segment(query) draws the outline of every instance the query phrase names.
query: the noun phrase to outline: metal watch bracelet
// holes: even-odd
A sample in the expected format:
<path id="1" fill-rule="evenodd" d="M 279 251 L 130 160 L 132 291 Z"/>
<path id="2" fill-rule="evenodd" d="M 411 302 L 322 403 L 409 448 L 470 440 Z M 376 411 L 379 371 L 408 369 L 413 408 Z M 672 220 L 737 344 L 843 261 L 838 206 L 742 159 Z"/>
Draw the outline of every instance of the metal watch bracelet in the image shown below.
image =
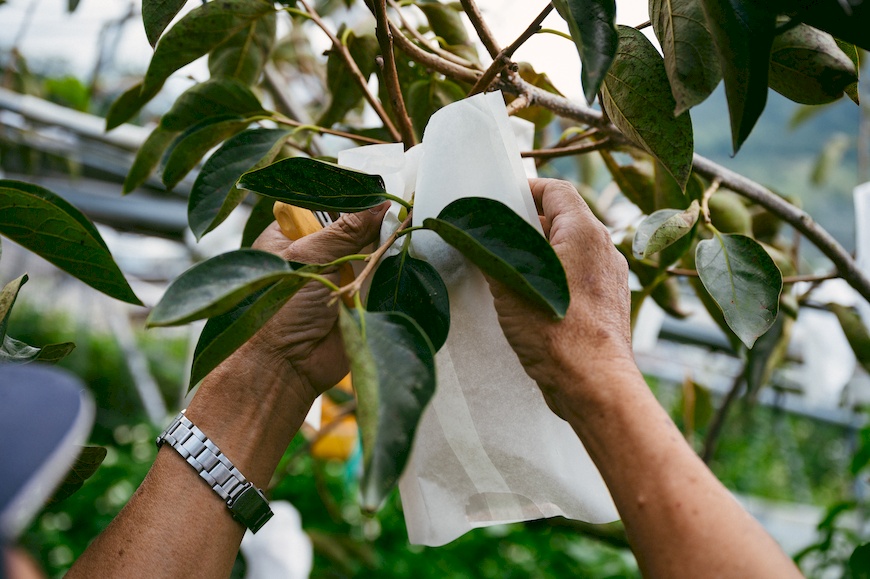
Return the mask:
<path id="1" fill-rule="evenodd" d="M 186 417 L 183 409 L 155 441 L 159 449 L 165 442 L 173 448 L 196 470 L 199 475 L 227 505 L 234 518 L 255 533 L 274 515 L 263 493 L 249 481 L 244 476 L 210 439 Z"/>

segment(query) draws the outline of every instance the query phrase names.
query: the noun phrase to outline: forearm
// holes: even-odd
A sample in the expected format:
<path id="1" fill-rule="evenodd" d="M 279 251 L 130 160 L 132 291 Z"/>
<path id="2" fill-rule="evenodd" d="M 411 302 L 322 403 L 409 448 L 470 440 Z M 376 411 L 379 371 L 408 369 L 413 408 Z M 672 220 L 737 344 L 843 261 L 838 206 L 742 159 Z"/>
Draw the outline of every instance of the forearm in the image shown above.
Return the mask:
<path id="1" fill-rule="evenodd" d="M 594 378 L 597 387 L 584 389 L 585 395 L 575 386 L 585 378 L 565 373 L 576 389 L 563 389 L 575 400 L 560 406 L 569 409 L 565 417 L 581 438 L 611 491 L 643 573 L 648 577 L 736 577 L 801 577 L 793 563 L 766 532 L 736 501 L 697 456 L 651 393 L 635 366 L 626 364 Z"/>
<path id="2" fill-rule="evenodd" d="M 173 448 L 164 444 L 145 480 L 116 519 L 89 547 L 72 568 L 67 577 L 176 577 L 187 576 L 220 577 L 229 575 L 245 528 L 232 518 L 226 505 Z M 300 426 L 313 399 L 290 368 L 254 357 L 250 349 L 243 348 L 207 377 L 185 413 L 222 451 L 255 486 L 262 488 L 267 485 L 287 445 Z"/>

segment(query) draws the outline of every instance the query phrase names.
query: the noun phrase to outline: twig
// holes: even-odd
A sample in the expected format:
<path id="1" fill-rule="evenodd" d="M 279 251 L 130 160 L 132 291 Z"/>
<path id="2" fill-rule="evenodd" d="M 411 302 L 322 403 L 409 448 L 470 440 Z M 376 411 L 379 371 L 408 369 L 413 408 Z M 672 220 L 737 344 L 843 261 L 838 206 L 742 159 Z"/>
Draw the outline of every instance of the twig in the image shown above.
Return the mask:
<path id="1" fill-rule="evenodd" d="M 711 421 L 708 431 L 705 438 L 701 457 L 704 462 L 709 464 L 715 452 L 716 446 L 730 408 L 737 398 L 744 381 L 745 368 L 735 377 L 731 387 Z"/>
<path id="2" fill-rule="evenodd" d="M 374 144 L 389 144 L 389 142 L 374 138 L 358 135 L 351 133 L 319 126 L 307 124 L 286 117 L 282 116 L 274 118 L 275 122 L 300 129 L 309 130 L 313 132 L 332 135 L 342 137 L 363 143 Z"/>
<path id="3" fill-rule="evenodd" d="M 507 115 L 512 116 L 516 114 L 520 111 L 530 106 L 531 101 L 528 95 L 519 95 L 510 103 L 506 106 Z"/>
<path id="4" fill-rule="evenodd" d="M 534 35 L 540 27 L 543 21 L 553 9 L 553 5 L 549 3 L 520 36 L 515 41 L 505 48 L 497 53 L 491 65 L 478 80 L 469 92 L 469 96 L 485 91 L 502 70 L 511 65 L 511 58 L 518 48 Z"/>
<path id="5" fill-rule="evenodd" d="M 329 38 L 333 45 L 334 49 L 338 51 L 359 87 L 362 91 L 365 98 L 375 111 L 394 140 L 398 142 L 402 140 L 402 136 L 395 126 L 378 99 L 369 91 L 367 80 L 358 67 L 348 49 L 341 41 L 328 27 L 315 10 L 308 4 L 307 0 L 299 0 L 300 4 L 304 7 L 308 15 Z"/>
<path id="6" fill-rule="evenodd" d="M 651 20 L 648 20 L 636 26 L 635 25 L 635 29 L 639 31 L 651 26 Z"/>
<path id="7" fill-rule="evenodd" d="M 465 12 L 476 31 L 481 41 L 493 59 L 495 60 L 500 51 L 497 41 L 485 22 L 481 13 L 474 0 L 460 0 L 462 6 Z"/>
<path id="8" fill-rule="evenodd" d="M 412 25 L 405 18 L 398 3 L 393 0 L 388 0 L 389 5 L 395 10 L 403 27 L 411 36 L 425 47 L 441 57 L 458 65 L 470 68 L 479 69 L 479 65 L 471 62 L 444 49 L 436 42 L 434 45 L 427 39 Z"/>
<path id="9" fill-rule="evenodd" d="M 606 136 L 605 138 L 595 142 L 556 148 L 534 150 L 521 152 L 521 156 L 525 158 L 531 157 L 544 159 L 548 159 L 574 155 L 582 154 L 599 150 L 606 147 L 610 146 L 609 140 Z"/>
<path id="10" fill-rule="evenodd" d="M 393 39 L 387 17 L 386 10 L 386 0 L 374 0 L 374 6 L 376 21 L 376 34 L 382 55 L 384 79 L 392 108 L 397 120 L 402 141 L 406 150 L 417 144 L 416 136 L 404 100 L 399 81 L 393 49 Z"/>
<path id="11" fill-rule="evenodd" d="M 703 192 L 701 200 L 701 205 L 700 209 L 706 224 L 711 224 L 711 216 L 709 206 L 709 201 L 712 196 L 719 188 L 721 184 L 721 178 L 715 177 L 708 188 Z"/>
<path id="12" fill-rule="evenodd" d="M 404 52 L 413 60 L 429 69 L 434 70 L 454 79 L 474 84 L 480 76 L 480 72 L 454 63 L 443 58 L 435 54 L 425 51 L 409 40 L 395 24 L 391 23 L 391 30 L 395 44 L 398 48 Z"/>
<path id="13" fill-rule="evenodd" d="M 816 283 L 840 277 L 836 271 L 821 274 L 803 274 L 788 276 L 782 276 L 783 284 L 790 284 L 804 282 Z M 671 268 L 666 270 L 669 275 L 685 277 L 699 277 L 698 270 L 679 268 Z"/>
<path id="14" fill-rule="evenodd" d="M 344 286 L 337 291 L 333 292 L 332 299 L 337 299 L 343 295 L 352 296 L 360 291 L 364 282 L 374 270 L 383 255 L 393 244 L 398 238 L 401 231 L 408 227 L 412 220 L 413 212 L 409 211 L 407 216 L 400 226 L 394 231 L 382 245 L 368 256 L 366 266 L 352 282 Z"/>

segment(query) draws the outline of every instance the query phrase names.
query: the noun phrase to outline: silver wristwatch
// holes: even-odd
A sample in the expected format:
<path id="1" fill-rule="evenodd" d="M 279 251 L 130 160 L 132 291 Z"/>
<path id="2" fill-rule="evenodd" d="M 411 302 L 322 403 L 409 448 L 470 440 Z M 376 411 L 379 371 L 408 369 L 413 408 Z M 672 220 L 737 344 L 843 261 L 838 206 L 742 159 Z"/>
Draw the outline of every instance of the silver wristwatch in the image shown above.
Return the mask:
<path id="1" fill-rule="evenodd" d="M 166 442 L 182 456 L 226 503 L 233 517 L 255 533 L 271 518 L 273 514 L 262 491 L 249 482 L 233 464 L 207 436 L 187 418 L 182 410 L 160 436 L 155 440 L 159 449 Z"/>

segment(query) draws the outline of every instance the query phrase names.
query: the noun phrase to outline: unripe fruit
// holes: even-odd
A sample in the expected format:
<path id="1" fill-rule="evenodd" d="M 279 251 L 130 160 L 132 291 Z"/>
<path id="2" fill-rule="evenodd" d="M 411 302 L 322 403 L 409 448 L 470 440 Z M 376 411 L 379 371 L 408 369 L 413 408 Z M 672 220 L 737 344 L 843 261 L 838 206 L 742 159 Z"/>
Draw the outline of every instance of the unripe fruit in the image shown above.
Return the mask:
<path id="1" fill-rule="evenodd" d="M 752 218 L 749 211 L 737 194 L 727 191 L 718 191 L 709 200 L 710 215 L 713 226 L 722 233 L 734 233 L 746 235 L 752 235 Z"/>

